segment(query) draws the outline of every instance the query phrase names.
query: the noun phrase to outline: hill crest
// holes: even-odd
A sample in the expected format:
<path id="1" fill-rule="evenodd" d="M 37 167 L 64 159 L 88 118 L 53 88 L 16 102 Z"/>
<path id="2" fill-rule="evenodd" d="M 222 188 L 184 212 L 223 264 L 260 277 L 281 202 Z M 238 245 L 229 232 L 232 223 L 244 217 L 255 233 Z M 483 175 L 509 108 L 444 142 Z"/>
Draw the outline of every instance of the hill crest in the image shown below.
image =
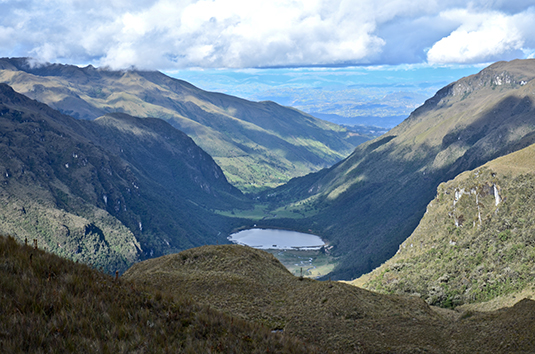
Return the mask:
<path id="1" fill-rule="evenodd" d="M 445 310 L 435 311 L 419 298 L 405 296 L 383 295 L 338 282 L 320 281 L 292 276 L 269 253 L 239 245 L 207 246 L 137 263 L 123 275 L 126 280 L 162 291 L 190 296 L 198 302 L 257 323 L 335 352 L 352 353 L 404 353 L 425 352 L 436 353 L 473 352 L 490 353 L 512 351 L 507 349 L 512 347 L 519 352 L 532 349 L 535 303 L 530 300 L 521 301 L 512 308 L 486 314 L 475 312 L 457 313 Z M 514 332 L 521 331 L 525 340 L 517 341 Z"/>

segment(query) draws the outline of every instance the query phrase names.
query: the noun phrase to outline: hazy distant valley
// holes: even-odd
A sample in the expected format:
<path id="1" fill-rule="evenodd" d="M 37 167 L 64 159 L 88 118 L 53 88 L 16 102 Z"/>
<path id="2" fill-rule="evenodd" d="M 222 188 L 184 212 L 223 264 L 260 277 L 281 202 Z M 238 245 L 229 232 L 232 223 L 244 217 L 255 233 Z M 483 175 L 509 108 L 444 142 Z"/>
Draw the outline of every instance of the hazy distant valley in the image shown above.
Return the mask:
<path id="1" fill-rule="evenodd" d="M 187 70 L 169 74 L 172 76 L 183 79 L 211 91 L 222 92 L 255 101 L 271 100 L 285 106 L 290 106 L 311 114 L 316 117 L 327 120 L 375 137 L 384 133 L 403 121 L 414 110 L 441 88 L 450 82 L 443 80 L 449 75 L 443 75 L 440 68 L 421 69 L 422 74 L 414 75 L 412 70 L 395 72 L 379 67 L 370 69 L 355 67 L 351 68 L 268 69 L 233 72 L 228 70 Z M 476 68 L 449 68 L 458 77 L 469 75 L 476 72 Z"/>

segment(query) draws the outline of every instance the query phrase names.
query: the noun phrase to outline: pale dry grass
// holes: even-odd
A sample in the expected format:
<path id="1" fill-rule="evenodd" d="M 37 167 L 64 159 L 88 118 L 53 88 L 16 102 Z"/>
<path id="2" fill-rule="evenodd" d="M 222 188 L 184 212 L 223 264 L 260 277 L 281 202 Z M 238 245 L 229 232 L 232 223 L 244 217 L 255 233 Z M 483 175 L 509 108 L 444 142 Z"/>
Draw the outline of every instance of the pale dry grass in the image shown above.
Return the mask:
<path id="1" fill-rule="evenodd" d="M 523 301 L 507 311 L 483 313 L 472 311 L 461 312 L 432 308 L 416 297 L 383 295 L 371 292 L 340 282 L 323 282 L 292 276 L 272 255 L 262 251 L 236 245 L 206 246 L 159 258 L 138 263 L 125 273 L 125 278 L 160 289 L 163 293 L 167 292 L 191 295 L 195 300 L 230 314 L 265 325 L 269 328 L 280 329 L 309 343 L 313 343 L 338 353 L 472 353 L 523 352 L 535 349 L 535 324 L 535 302 Z M 499 342 L 495 335 L 500 332 Z"/>

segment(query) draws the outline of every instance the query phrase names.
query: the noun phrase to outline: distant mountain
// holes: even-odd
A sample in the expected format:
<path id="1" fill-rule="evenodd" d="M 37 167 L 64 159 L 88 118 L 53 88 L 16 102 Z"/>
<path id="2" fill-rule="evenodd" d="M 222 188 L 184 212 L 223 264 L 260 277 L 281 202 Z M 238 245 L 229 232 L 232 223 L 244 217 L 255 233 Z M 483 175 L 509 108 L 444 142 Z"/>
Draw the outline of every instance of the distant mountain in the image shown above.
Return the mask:
<path id="1" fill-rule="evenodd" d="M 296 337 L 308 344 L 314 344 L 327 351 L 338 353 L 481 353 L 530 352 L 534 350 L 535 332 L 535 302 L 525 299 L 511 308 L 489 313 L 468 312 L 460 313 L 430 307 L 422 300 L 414 297 L 395 295 L 382 295 L 339 282 L 328 281 L 324 282 L 292 276 L 270 253 L 238 245 L 222 245 L 218 246 L 205 246 L 137 263 L 122 276 L 124 280 L 162 292 L 188 297 L 215 310 L 257 323 L 291 338 Z"/>
<path id="2" fill-rule="evenodd" d="M 535 292 L 532 286 L 535 281 L 534 263 L 535 227 L 535 193 L 535 144 L 524 149 L 494 160 L 473 171 L 466 172 L 439 186 L 436 197 L 429 203 L 425 215 L 412 235 L 402 244 L 394 257 L 371 273 L 359 279 L 358 283 L 371 290 L 419 295 L 429 303 L 449 307 L 470 303 L 486 301 L 512 294 L 521 299 L 518 293 L 524 290 Z"/>
<path id="3" fill-rule="evenodd" d="M 424 213 L 427 205 L 434 198 L 438 184 L 453 178 L 461 172 L 475 168 L 493 159 L 528 146 L 535 141 L 535 60 L 517 60 L 494 64 L 475 75 L 464 78 L 443 88 L 416 110 L 402 123 L 383 136 L 358 146 L 351 156 L 330 168 L 301 178 L 294 179 L 285 185 L 262 196 L 262 200 L 273 203 L 273 214 L 288 215 L 293 209 L 298 218 L 265 220 L 260 225 L 286 227 L 311 231 L 327 239 L 332 244 L 334 253 L 342 257 L 342 263 L 331 276 L 344 279 L 350 279 L 370 271 L 394 255 L 400 245 L 415 229 Z"/>
<path id="4" fill-rule="evenodd" d="M 223 242 L 234 221 L 216 215 L 210 210 L 247 206 L 247 200 L 240 191 L 228 183 L 222 171 L 208 154 L 201 149 L 187 136 L 162 120 L 134 118 L 125 114 L 110 114 L 91 121 L 76 120 L 15 92 L 8 85 L 0 84 L 0 233 L 9 234 L 32 243 L 35 238 L 40 246 L 61 255 L 110 270 L 123 270 L 134 262 L 145 258 L 178 251 L 207 243 Z"/>
<path id="5" fill-rule="evenodd" d="M 90 66 L 83 68 L 69 65 L 51 64 L 34 66 L 25 58 L 0 59 L 0 81 L 9 84 L 17 91 L 76 118 L 92 120 L 105 114 L 119 112 L 141 117 L 161 118 L 192 137 L 194 141 L 212 156 L 225 173 L 231 183 L 245 191 L 279 185 L 294 177 L 327 167 L 349 155 L 355 146 L 369 139 L 334 124 L 320 120 L 297 110 L 269 102 L 251 102 L 231 96 L 203 91 L 184 81 L 171 78 L 159 72 L 135 71 L 113 71 Z"/>

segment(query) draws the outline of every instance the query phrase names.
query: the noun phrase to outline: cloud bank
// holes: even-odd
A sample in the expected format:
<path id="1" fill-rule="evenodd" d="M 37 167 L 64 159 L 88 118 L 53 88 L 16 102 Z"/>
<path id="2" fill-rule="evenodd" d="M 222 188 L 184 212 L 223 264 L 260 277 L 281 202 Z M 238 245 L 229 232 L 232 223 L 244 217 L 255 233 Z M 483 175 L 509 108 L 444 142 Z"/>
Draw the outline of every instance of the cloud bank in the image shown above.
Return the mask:
<path id="1" fill-rule="evenodd" d="M 278 0 L 266 1 L 244 0 L 133 0 L 83 0 L 0 0 L 0 56 L 30 56 L 42 61 L 88 64 L 118 68 L 132 67 L 163 70 L 191 67 L 212 68 L 248 68 L 255 67 L 422 63 L 439 64 L 463 63 L 467 64 L 532 57 L 535 52 L 535 1 L 520 1 L 396 0 Z"/>

